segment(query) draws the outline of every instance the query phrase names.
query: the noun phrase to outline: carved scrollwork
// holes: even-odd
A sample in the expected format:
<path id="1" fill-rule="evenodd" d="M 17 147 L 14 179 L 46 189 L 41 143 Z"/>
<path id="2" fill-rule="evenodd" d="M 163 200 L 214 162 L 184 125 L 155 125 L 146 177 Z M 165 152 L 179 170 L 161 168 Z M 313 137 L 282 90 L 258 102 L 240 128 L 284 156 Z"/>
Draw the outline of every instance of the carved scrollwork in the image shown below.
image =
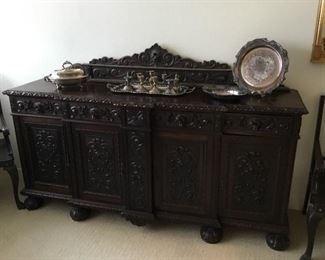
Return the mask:
<path id="1" fill-rule="evenodd" d="M 288 134 L 292 133 L 292 118 L 286 117 L 272 116 L 250 115 L 231 114 L 225 116 L 224 127 L 224 131 L 238 131 L 261 132 L 279 135 Z"/>
<path id="2" fill-rule="evenodd" d="M 146 200 L 145 189 L 146 167 L 146 162 L 145 139 L 145 133 L 138 131 L 128 131 L 127 135 L 128 153 L 128 168 L 129 189 L 128 193 L 129 193 L 130 206 L 134 209 L 145 209 L 147 201 Z"/>
<path id="3" fill-rule="evenodd" d="M 146 122 L 146 118 L 145 111 L 141 110 L 128 109 L 126 110 L 127 124 L 129 126 L 145 126 Z"/>
<path id="4" fill-rule="evenodd" d="M 170 53 L 165 49 L 164 49 L 156 43 L 152 46 L 139 54 L 134 54 L 131 56 L 126 56 L 122 58 L 118 59 L 111 58 L 105 57 L 91 60 L 90 64 L 120 65 L 131 66 L 146 66 L 165 67 L 188 68 L 214 69 L 230 69 L 230 65 L 223 63 L 219 63 L 213 60 L 209 61 L 198 62 L 187 58 L 183 58 L 178 55 L 174 55 Z"/>
<path id="5" fill-rule="evenodd" d="M 119 108 L 112 107 L 106 106 L 95 106 L 90 104 L 78 103 L 72 103 L 70 104 L 69 105 L 69 116 L 71 119 L 94 120 L 99 120 L 108 122 L 112 123 L 121 124 L 122 120 L 122 110 Z"/>
<path id="6" fill-rule="evenodd" d="M 172 200 L 176 202 L 180 202 L 183 204 L 193 205 L 197 204 L 198 192 L 198 183 L 197 176 L 198 170 L 199 147 L 188 145 L 172 145 L 168 147 L 167 162 L 167 171 L 168 193 Z"/>
<path id="7" fill-rule="evenodd" d="M 46 93 L 34 91 L 22 90 L 7 90 L 2 93 L 10 96 L 11 105 L 13 113 L 26 113 L 39 114 L 33 107 L 33 102 L 40 100 L 44 102 L 49 102 L 52 104 L 45 105 L 43 111 L 43 115 L 66 115 L 69 111 L 68 107 L 70 102 L 84 103 L 88 103 L 105 106 L 116 107 L 121 107 L 145 109 L 150 109 L 154 108 L 168 110 L 196 111 L 203 112 L 217 112 L 240 113 L 261 113 L 292 114 L 297 115 L 306 114 L 308 111 L 303 107 L 300 108 L 296 107 L 273 106 L 265 103 L 263 105 L 255 106 L 239 103 L 226 103 L 210 104 L 206 102 L 190 103 L 168 102 L 159 98 L 143 99 L 139 97 L 131 102 L 129 99 L 120 99 L 116 100 L 114 97 L 100 96 L 93 97 L 91 96 L 81 96 L 77 94 L 73 95 L 61 95 L 56 92 L 50 93 Z M 17 100 L 21 101 L 18 108 Z M 50 107 L 53 103 L 53 109 Z M 293 89 L 291 92 L 295 92 Z"/>
<path id="8" fill-rule="evenodd" d="M 159 74 L 169 72 L 170 75 L 176 73 L 179 75 L 181 82 L 199 82 L 230 83 L 232 80 L 232 76 L 229 64 L 217 62 L 214 60 L 198 62 L 188 58 L 182 58 L 181 56 L 172 54 L 158 45 L 157 43 L 139 54 L 134 54 L 131 56 L 127 56 L 117 59 L 105 57 L 91 60 L 88 66 L 91 72 L 92 78 L 97 79 L 111 79 L 109 80 L 123 79 L 127 73 L 127 72 L 135 78 L 136 72 L 145 73 L 150 67 L 150 70 L 154 70 Z M 147 69 L 143 67 L 149 67 Z"/>
<path id="9" fill-rule="evenodd" d="M 188 128 L 190 129 L 211 130 L 213 129 L 213 114 L 205 113 L 191 113 L 183 112 L 165 111 L 160 112 L 155 112 L 153 120 L 155 126 L 164 127 Z"/>
<path id="10" fill-rule="evenodd" d="M 118 189 L 119 185 L 116 181 L 116 171 L 114 163 L 116 156 L 114 149 L 114 145 L 113 138 L 108 136 L 102 137 L 97 135 L 95 136 L 89 135 L 86 140 L 87 154 L 87 163 L 88 169 L 86 174 L 85 183 L 89 191 L 104 193 L 109 194 L 118 194 Z"/>
<path id="11" fill-rule="evenodd" d="M 49 129 L 33 127 L 31 129 L 32 133 L 32 137 L 34 141 L 36 156 L 37 174 L 37 178 L 39 181 L 58 184 L 65 184 L 64 175 L 64 165 L 62 155 L 63 153 L 62 148 L 60 145 L 61 141 L 60 139 L 58 130 L 54 129 Z"/>
<path id="12" fill-rule="evenodd" d="M 262 208 L 264 204 L 266 199 L 268 178 L 268 171 L 261 153 L 254 151 L 249 152 L 245 152 L 240 154 L 235 158 L 235 170 L 234 175 L 233 198 L 235 205 L 248 209 L 253 208 Z"/>
<path id="13" fill-rule="evenodd" d="M 26 99 L 12 98 L 11 100 L 11 104 L 12 112 L 17 113 L 26 113 L 35 114 L 46 115 L 57 116 L 65 114 L 66 112 L 61 102 L 57 101 L 46 100 L 38 99 Z"/>

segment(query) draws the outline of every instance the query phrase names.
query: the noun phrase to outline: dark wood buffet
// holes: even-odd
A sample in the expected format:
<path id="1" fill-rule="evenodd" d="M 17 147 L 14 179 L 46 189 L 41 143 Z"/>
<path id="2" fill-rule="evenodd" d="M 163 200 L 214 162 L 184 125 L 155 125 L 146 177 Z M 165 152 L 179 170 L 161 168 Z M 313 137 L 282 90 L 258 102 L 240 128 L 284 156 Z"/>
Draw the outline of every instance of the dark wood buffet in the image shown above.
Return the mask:
<path id="1" fill-rule="evenodd" d="M 59 90 L 51 83 L 39 80 L 4 92 L 9 95 L 23 172 L 25 187 L 22 193 L 28 196 L 25 202 L 27 209 L 35 209 L 40 206 L 43 198 L 63 199 L 73 206 L 70 213 L 73 220 L 82 220 L 88 217 L 90 209 L 110 210 L 119 212 L 128 220 L 137 225 L 143 225 L 157 219 L 194 222 L 201 225 L 201 238 L 207 242 L 215 243 L 221 240 L 223 225 L 252 228 L 267 232 L 266 240 L 270 247 L 277 250 L 287 249 L 289 243 L 288 236 L 289 228 L 287 210 L 296 148 L 301 122 L 301 115 L 308 113 L 297 91 L 291 89 L 279 90 L 265 97 L 247 96 L 235 101 L 216 101 L 197 88 L 193 93 L 178 97 L 168 97 L 114 94 L 108 90 L 103 82 L 89 81 L 83 90 Z M 223 80 L 229 80 L 227 71 Z"/>

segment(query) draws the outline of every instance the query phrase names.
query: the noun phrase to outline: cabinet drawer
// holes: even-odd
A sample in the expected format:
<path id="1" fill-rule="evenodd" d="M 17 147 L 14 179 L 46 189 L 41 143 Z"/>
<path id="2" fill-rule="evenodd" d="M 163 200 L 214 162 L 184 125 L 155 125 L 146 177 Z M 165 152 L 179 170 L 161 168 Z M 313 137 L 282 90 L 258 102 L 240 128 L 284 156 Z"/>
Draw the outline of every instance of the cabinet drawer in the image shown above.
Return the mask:
<path id="1" fill-rule="evenodd" d="M 10 98 L 11 108 L 13 113 L 28 114 L 40 115 L 51 116 L 61 116 L 66 113 L 65 112 L 61 101 L 54 100 L 50 100 L 39 98 L 26 98 L 16 97 L 12 97 Z"/>
<path id="2" fill-rule="evenodd" d="M 215 116 L 211 113 L 189 112 L 179 111 L 155 111 L 153 118 L 153 126 L 161 128 L 176 128 L 189 129 L 207 131 L 213 131 L 215 124 L 218 125 L 215 121 Z"/>
<path id="3" fill-rule="evenodd" d="M 114 107 L 110 105 L 99 104 L 81 103 L 73 102 L 75 103 L 70 103 L 66 104 L 67 113 L 66 116 L 71 119 L 82 120 L 92 120 L 106 122 L 119 125 L 122 124 L 123 114 L 123 110 L 118 107 Z"/>
<path id="4" fill-rule="evenodd" d="M 288 135 L 292 133 L 293 127 L 293 118 L 289 117 L 274 116 L 268 115 L 241 114 L 225 114 L 223 124 L 223 133 L 240 134 L 267 135 Z"/>
<path id="5" fill-rule="evenodd" d="M 121 125 L 123 121 L 123 109 L 111 105 L 99 104 L 84 103 L 76 102 L 67 102 L 55 100 L 50 100 L 39 98 L 22 98 L 12 97 L 10 100 L 13 113 L 26 114 L 38 115 L 45 116 L 54 116 L 61 117 L 78 120 L 97 121 L 107 122 L 111 124 Z"/>

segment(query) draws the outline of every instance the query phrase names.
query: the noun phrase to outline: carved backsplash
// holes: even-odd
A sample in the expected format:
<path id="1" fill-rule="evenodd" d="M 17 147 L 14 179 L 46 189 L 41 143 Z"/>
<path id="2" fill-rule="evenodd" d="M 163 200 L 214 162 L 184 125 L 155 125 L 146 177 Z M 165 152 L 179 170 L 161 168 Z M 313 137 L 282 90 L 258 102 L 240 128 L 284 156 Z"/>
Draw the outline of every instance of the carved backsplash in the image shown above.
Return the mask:
<path id="1" fill-rule="evenodd" d="M 119 59 L 105 57 L 91 60 L 89 64 L 84 64 L 92 80 L 103 80 L 112 81 L 123 80 L 127 73 L 136 78 L 136 73 L 141 72 L 145 74 L 150 70 L 154 70 L 158 75 L 164 73 L 172 75 L 176 73 L 179 74 L 181 81 L 193 83 L 232 83 L 232 74 L 230 66 L 225 63 L 220 63 L 214 60 L 200 62 L 187 58 L 182 58 L 181 56 L 172 54 L 167 50 L 163 48 L 156 43 L 152 46 L 139 54 L 137 53 L 130 56 L 125 56 Z"/>

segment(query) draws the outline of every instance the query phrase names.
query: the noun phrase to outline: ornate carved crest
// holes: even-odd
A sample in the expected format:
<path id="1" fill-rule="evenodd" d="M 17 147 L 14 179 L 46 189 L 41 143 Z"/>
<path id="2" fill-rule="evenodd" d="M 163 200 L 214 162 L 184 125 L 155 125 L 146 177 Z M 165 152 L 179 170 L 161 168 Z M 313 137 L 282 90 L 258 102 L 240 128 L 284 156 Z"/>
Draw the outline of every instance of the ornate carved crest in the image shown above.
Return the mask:
<path id="1" fill-rule="evenodd" d="M 87 71 L 93 80 L 121 80 L 128 73 L 133 77 L 138 72 L 146 73 L 147 71 L 152 70 L 159 74 L 163 73 L 172 74 L 178 73 L 183 82 L 190 82 L 203 83 L 207 82 L 220 83 L 228 83 L 232 82 L 232 75 L 230 66 L 225 63 L 220 63 L 214 60 L 199 62 L 189 58 L 182 58 L 181 56 L 172 54 L 167 50 L 163 48 L 156 43 L 152 46 L 139 54 L 137 53 L 130 56 L 125 56 L 119 59 L 105 57 L 91 60 L 89 64 L 84 64 Z"/>
<path id="2" fill-rule="evenodd" d="M 154 45 L 142 52 L 138 54 L 134 54 L 131 56 L 126 56 L 119 59 L 110 58 L 106 57 L 91 60 L 89 64 L 119 65 L 132 66 L 166 67 L 185 68 L 217 69 L 230 69 L 229 65 L 224 63 L 220 63 L 213 60 L 200 62 L 195 61 L 189 58 L 182 58 L 181 56 L 172 54 L 162 47 L 155 43 Z"/>

